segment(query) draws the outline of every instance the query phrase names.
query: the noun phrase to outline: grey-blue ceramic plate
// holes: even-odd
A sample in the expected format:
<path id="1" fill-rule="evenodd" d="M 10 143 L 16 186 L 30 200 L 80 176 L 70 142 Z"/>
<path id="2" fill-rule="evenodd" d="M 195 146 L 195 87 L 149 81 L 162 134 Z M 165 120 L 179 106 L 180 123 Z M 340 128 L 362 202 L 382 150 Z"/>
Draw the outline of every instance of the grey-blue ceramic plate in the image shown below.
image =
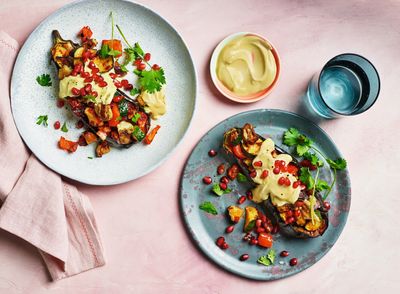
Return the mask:
<path id="1" fill-rule="evenodd" d="M 212 260 L 225 269 L 236 274 L 247 278 L 259 280 L 271 280 L 283 278 L 300 272 L 313 265 L 325 255 L 335 243 L 344 228 L 350 207 L 351 194 L 349 174 L 347 170 L 338 172 L 336 182 L 328 199 L 331 203 L 331 209 L 329 213 L 329 227 L 322 237 L 304 240 L 283 237 L 279 233 L 274 236 L 273 248 L 277 254 L 275 264 L 271 266 L 266 266 L 256 263 L 259 257 L 266 254 L 268 250 L 257 246 L 251 246 L 246 242 L 242 241 L 243 233 L 243 219 L 236 225 L 233 233 L 229 234 L 224 233 L 225 228 L 230 224 L 226 215 L 226 208 L 230 205 L 236 204 L 239 197 L 244 194 L 250 186 L 236 181 L 229 182 L 232 193 L 218 197 L 213 195 L 211 191 L 211 185 L 202 184 L 202 178 L 207 175 L 212 177 L 214 182 L 218 183 L 221 176 L 217 175 L 216 171 L 218 164 L 234 161 L 224 151 L 221 146 L 224 132 L 230 128 L 250 123 L 256 127 L 256 132 L 264 136 L 269 136 L 284 149 L 289 150 L 282 143 L 282 135 L 289 127 L 294 127 L 312 139 L 325 156 L 332 158 L 343 157 L 335 145 L 326 133 L 316 125 L 305 118 L 289 112 L 278 110 L 261 109 L 238 114 L 223 121 L 206 133 L 193 150 L 186 164 L 181 181 L 181 210 L 189 233 L 200 249 Z M 211 201 L 218 210 L 219 214 L 215 216 L 200 210 L 199 205 L 204 201 Z M 231 248 L 223 251 L 215 245 L 215 240 L 220 236 L 224 236 Z M 321 177 L 329 183 L 333 180 L 329 169 L 324 167 Z M 298 266 L 289 266 L 289 260 L 294 257 L 298 258 Z M 290 252 L 290 256 L 285 258 L 279 257 L 281 250 L 286 250 Z M 207 154 L 210 149 L 218 150 L 218 155 L 212 158 Z M 239 257 L 245 253 L 249 254 L 250 258 L 244 262 L 240 261 Z M 247 200 L 241 207 L 255 204 Z M 263 209 L 260 205 L 256 207 Z"/>
<path id="2" fill-rule="evenodd" d="M 15 64 L 11 84 L 11 103 L 14 119 L 19 132 L 26 144 L 41 161 L 56 172 L 75 180 L 89 184 L 102 185 L 118 184 L 135 179 L 148 173 L 161 164 L 172 152 L 181 141 L 188 128 L 194 112 L 197 88 L 195 68 L 188 49 L 180 35 L 168 22 L 155 12 L 139 4 L 120 0 L 90 0 L 74 2 L 59 9 L 43 21 L 30 35 L 21 49 Z M 89 26 L 93 31 L 93 37 L 100 41 L 104 39 L 111 39 L 111 10 L 114 15 L 115 23 L 119 25 L 130 43 L 139 42 L 143 49 L 151 53 L 151 62 L 156 63 L 164 68 L 167 83 L 166 88 L 167 113 L 158 120 L 151 122 L 153 126 L 158 124 L 162 127 L 151 145 L 137 144 L 128 149 L 121 150 L 115 149 L 100 159 L 87 159 L 94 156 L 94 144 L 78 149 L 74 154 L 68 154 L 57 147 L 58 139 L 63 136 L 70 140 L 77 140 L 82 131 L 74 128 L 76 120 L 66 109 L 57 108 L 58 80 L 54 64 L 50 63 L 50 49 L 52 45 L 52 31 L 57 28 L 63 38 L 78 41 L 77 34 L 83 26 Z M 52 87 L 41 87 L 36 81 L 36 77 L 46 73 L 50 74 L 53 82 Z M 68 133 L 54 130 L 53 125 L 56 120 L 67 123 L 69 129 Z M 48 115 L 49 127 L 36 126 L 36 118 L 41 115 Z M 115 38 L 122 38 L 115 29 Z"/>

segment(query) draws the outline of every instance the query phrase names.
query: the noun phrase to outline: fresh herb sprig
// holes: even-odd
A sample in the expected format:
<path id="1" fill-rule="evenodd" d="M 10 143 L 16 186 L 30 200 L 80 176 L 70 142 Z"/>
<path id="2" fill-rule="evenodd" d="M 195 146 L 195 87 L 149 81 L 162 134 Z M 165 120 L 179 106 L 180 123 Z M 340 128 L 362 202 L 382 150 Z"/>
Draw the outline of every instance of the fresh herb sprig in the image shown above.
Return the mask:
<path id="1" fill-rule="evenodd" d="M 274 249 L 270 249 L 266 255 L 259 257 L 260 258 L 256 261 L 259 263 L 263 265 L 268 266 L 273 265 L 275 260 L 276 255 L 276 251 Z"/>
<path id="2" fill-rule="evenodd" d="M 215 183 L 212 188 L 212 191 L 218 196 L 222 196 L 222 195 L 231 193 L 233 191 L 229 188 L 228 188 L 224 190 L 222 189 L 218 183 Z"/>
<path id="3" fill-rule="evenodd" d="M 51 78 L 49 74 L 43 74 L 39 76 L 37 76 L 36 80 L 38 84 L 44 87 L 48 87 L 52 86 Z"/>
<path id="4" fill-rule="evenodd" d="M 126 65 L 135 60 L 140 58 L 141 60 L 145 62 L 150 69 L 146 70 L 141 70 L 135 69 L 134 72 L 139 78 L 139 83 L 142 89 L 150 93 L 154 93 L 156 91 L 160 91 L 163 84 L 166 84 L 165 74 L 163 68 L 154 69 L 152 65 L 147 61 L 145 60 L 144 56 L 145 54 L 139 43 L 135 43 L 132 47 L 126 38 L 121 29 L 117 24 L 116 26 L 123 39 L 128 46 L 124 51 L 126 54 L 125 60 L 122 66 L 123 70 L 126 70 Z"/>
<path id="5" fill-rule="evenodd" d="M 42 115 L 38 116 L 36 123 L 38 125 L 42 125 L 46 127 L 48 126 L 48 115 Z"/>
<path id="6" fill-rule="evenodd" d="M 343 158 L 339 158 L 335 160 L 329 158 L 324 155 L 319 149 L 315 147 L 312 140 L 294 128 L 289 128 L 284 134 L 283 139 L 283 143 L 288 146 L 295 147 L 297 155 L 301 156 L 310 161 L 310 164 L 317 168 L 317 175 L 314 179 L 309 169 L 303 167 L 300 171 L 300 179 L 307 187 L 307 189 L 311 189 L 319 191 L 326 190 L 322 200 L 325 200 L 331 191 L 336 181 L 337 175 L 337 170 L 344 170 L 347 166 L 347 161 Z M 319 168 L 323 166 L 323 162 L 317 155 L 316 153 L 321 155 L 329 165 L 330 168 L 333 172 L 333 180 L 331 185 L 322 180 L 318 180 Z M 310 148 L 311 149 L 316 152 L 314 153 L 309 152 Z"/>
<path id="7" fill-rule="evenodd" d="M 113 12 L 110 12 L 110 14 L 112 25 L 112 30 L 111 45 L 111 49 L 107 44 L 103 44 L 99 52 L 100 57 L 105 58 L 108 56 L 112 56 L 114 57 L 119 56 L 122 52 L 113 49 L 114 37 L 114 23 Z"/>
<path id="8" fill-rule="evenodd" d="M 218 213 L 217 209 L 215 207 L 212 202 L 206 201 L 199 205 L 199 209 L 200 209 L 208 213 L 215 215 L 219 214 Z"/>
<path id="9" fill-rule="evenodd" d="M 68 133 L 68 128 L 66 122 L 64 122 L 61 128 L 61 131 L 66 133 L 67 131 Z"/>

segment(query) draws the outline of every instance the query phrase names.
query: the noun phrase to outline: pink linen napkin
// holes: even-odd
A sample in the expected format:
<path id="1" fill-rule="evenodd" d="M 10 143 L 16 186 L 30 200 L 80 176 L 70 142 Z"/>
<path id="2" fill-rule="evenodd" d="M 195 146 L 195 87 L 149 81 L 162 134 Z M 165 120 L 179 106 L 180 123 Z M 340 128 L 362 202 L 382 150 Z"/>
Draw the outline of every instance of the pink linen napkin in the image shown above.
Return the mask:
<path id="1" fill-rule="evenodd" d="M 0 30 L 0 206 L 3 201 L 0 211 L 0 228 L 18 236 L 38 248 L 43 258 L 53 280 L 61 279 L 104 265 L 103 250 L 95 220 L 92 207 L 86 195 L 82 194 L 73 186 L 63 181 L 60 176 L 43 165 L 25 146 L 16 129 L 11 112 L 9 88 L 12 69 L 18 49 L 18 43 L 5 33 Z"/>

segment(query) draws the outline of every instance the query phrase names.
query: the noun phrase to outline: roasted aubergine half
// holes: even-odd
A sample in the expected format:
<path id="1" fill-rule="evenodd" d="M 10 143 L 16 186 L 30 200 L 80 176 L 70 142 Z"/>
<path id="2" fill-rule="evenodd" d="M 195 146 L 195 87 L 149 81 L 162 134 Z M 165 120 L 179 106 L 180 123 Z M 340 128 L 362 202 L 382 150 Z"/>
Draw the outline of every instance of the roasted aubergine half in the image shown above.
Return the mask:
<path id="1" fill-rule="evenodd" d="M 276 146 L 270 138 L 265 139 L 254 131 L 254 127 L 250 124 L 246 124 L 241 128 L 232 128 L 224 133 L 223 147 L 226 151 L 234 156 L 241 167 L 243 171 L 254 185 L 253 194 L 253 201 L 263 204 L 266 210 L 266 214 L 274 225 L 278 225 L 282 234 L 288 237 L 299 238 L 313 238 L 323 235 L 328 227 L 328 211 L 324 208 L 322 198 L 320 194 L 307 190 L 305 185 L 299 179 L 300 167 L 298 161 L 282 149 Z"/>

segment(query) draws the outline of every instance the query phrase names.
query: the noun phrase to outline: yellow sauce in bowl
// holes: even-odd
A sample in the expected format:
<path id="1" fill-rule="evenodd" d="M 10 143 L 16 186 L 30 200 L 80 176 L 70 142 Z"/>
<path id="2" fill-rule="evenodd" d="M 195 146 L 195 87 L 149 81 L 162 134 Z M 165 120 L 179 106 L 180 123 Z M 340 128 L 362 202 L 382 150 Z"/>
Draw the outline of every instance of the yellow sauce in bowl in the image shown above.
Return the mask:
<path id="1" fill-rule="evenodd" d="M 248 34 L 236 37 L 225 45 L 218 56 L 216 67 L 216 72 L 218 80 L 231 92 L 238 96 L 245 97 L 254 95 L 265 90 L 273 84 L 276 79 L 278 70 L 278 66 L 274 55 L 272 46 L 265 40 L 255 35 Z"/>

